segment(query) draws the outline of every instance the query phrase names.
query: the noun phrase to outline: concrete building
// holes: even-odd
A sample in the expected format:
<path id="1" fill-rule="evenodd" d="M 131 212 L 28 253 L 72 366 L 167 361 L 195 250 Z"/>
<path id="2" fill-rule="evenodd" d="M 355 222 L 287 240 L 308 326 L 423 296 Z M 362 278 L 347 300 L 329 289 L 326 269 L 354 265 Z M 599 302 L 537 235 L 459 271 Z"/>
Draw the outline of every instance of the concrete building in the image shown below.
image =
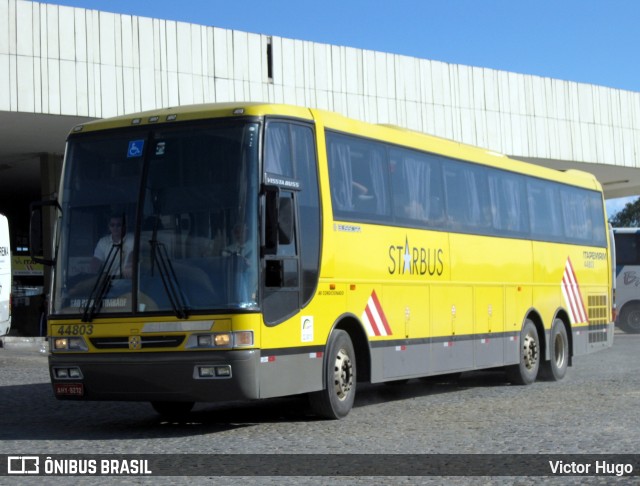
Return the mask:
<path id="1" fill-rule="evenodd" d="M 66 134 L 77 122 L 156 108 L 195 103 L 231 101 L 265 101 L 319 107 L 371 122 L 394 124 L 498 151 L 523 160 L 558 168 L 578 168 L 595 173 L 604 185 L 607 198 L 640 194 L 640 93 L 580 83 L 446 63 L 386 53 L 269 36 L 160 19 L 138 17 L 18 0 L 0 0 L 0 210 L 12 218 L 14 236 L 22 243 L 26 234 L 29 202 L 55 193 Z"/>

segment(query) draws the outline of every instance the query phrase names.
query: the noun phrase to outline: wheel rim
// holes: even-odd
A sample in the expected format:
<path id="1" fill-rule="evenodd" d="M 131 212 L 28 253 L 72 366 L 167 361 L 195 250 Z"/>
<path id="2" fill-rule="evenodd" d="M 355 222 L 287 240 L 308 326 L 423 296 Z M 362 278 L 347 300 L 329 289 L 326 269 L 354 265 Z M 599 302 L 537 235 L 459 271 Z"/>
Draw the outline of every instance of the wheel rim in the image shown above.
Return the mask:
<path id="1" fill-rule="evenodd" d="M 532 370 L 536 367 L 538 360 L 538 346 L 537 341 L 532 333 L 528 333 L 524 338 L 523 349 L 523 361 L 525 366 L 528 370 Z"/>
<path id="2" fill-rule="evenodd" d="M 339 400 L 343 401 L 348 397 L 353 385 L 353 364 L 351 359 L 347 352 L 343 349 L 340 349 L 336 357 L 334 368 L 334 389 Z"/>
<path id="3" fill-rule="evenodd" d="M 565 353 L 564 338 L 560 333 L 556 335 L 554 342 L 554 357 L 557 368 L 563 368 L 566 357 Z"/>

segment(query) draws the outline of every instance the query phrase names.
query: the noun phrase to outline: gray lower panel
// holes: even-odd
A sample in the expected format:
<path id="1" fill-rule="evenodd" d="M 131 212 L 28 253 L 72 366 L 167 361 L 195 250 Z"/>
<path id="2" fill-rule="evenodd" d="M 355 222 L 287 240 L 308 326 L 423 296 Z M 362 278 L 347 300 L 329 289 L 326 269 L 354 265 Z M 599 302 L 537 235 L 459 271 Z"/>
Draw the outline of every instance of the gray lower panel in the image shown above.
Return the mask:
<path id="1" fill-rule="evenodd" d="M 232 400 L 258 398 L 258 380 L 259 350 L 242 351 L 161 353 L 142 353 L 78 354 L 50 355 L 49 360 L 51 378 L 55 388 L 57 384 L 72 383 L 82 384 L 84 394 L 80 396 L 57 395 L 63 399 L 138 401 L 177 401 L 214 402 Z M 196 379 L 194 372 L 197 366 L 217 366 L 230 366 L 231 370 L 231 377 L 208 379 Z M 60 367 L 78 367 L 82 374 L 82 379 L 60 380 L 54 378 L 53 369 Z"/>
<path id="2" fill-rule="evenodd" d="M 474 340 L 448 340 L 444 342 L 436 342 L 432 344 L 431 368 L 432 372 L 437 373 L 455 372 L 465 370 L 474 369 Z"/>
<path id="3" fill-rule="evenodd" d="M 262 356 L 259 368 L 260 389 L 259 394 L 260 398 L 265 398 L 297 394 L 320 390 L 323 386 L 323 366 L 324 358 L 322 352 L 310 352 L 301 354 Z"/>
<path id="4" fill-rule="evenodd" d="M 402 378 L 406 376 L 411 376 L 423 374 L 429 367 L 429 356 L 428 345 L 419 344 L 407 346 L 403 345 L 381 348 L 380 353 L 381 367 L 381 372 L 383 379 Z"/>
<path id="5" fill-rule="evenodd" d="M 586 326 L 578 328 L 574 328 L 572 332 L 574 355 L 579 356 L 607 348 L 612 346 L 614 337 L 614 323 L 609 323 L 611 324 L 604 325 L 599 329 L 595 330 L 591 330 Z"/>
<path id="6" fill-rule="evenodd" d="M 501 366 L 505 364 L 505 346 L 504 342 L 505 338 L 497 338 L 487 337 L 474 341 L 475 353 L 475 365 L 479 368 L 487 368 Z"/>
<path id="7" fill-rule="evenodd" d="M 478 337 L 474 339 L 458 337 L 454 339 L 435 339 L 425 343 L 413 343 L 390 345 L 376 344 L 371 348 L 372 368 L 372 382 L 377 382 L 464 371 L 502 366 L 517 363 L 519 356 L 518 337 L 502 335 L 498 337 Z"/>
<path id="8" fill-rule="evenodd" d="M 520 361 L 520 332 L 517 333 L 513 333 L 504 337 L 503 341 L 504 359 L 504 365 L 516 364 Z"/>
<path id="9" fill-rule="evenodd" d="M 493 337 L 489 334 L 482 336 L 468 336 L 445 339 L 431 339 L 426 342 L 407 342 L 403 344 L 374 342 L 371 350 L 372 382 L 380 382 L 431 375 L 498 367 L 512 365 L 518 363 L 520 358 L 520 333 L 511 333 Z M 601 329 L 594 330 L 584 327 L 573 329 L 573 355 L 586 354 L 610 347 L 613 342 L 613 325 L 609 324 Z M 549 341 L 549 332 L 545 332 L 545 340 Z"/>

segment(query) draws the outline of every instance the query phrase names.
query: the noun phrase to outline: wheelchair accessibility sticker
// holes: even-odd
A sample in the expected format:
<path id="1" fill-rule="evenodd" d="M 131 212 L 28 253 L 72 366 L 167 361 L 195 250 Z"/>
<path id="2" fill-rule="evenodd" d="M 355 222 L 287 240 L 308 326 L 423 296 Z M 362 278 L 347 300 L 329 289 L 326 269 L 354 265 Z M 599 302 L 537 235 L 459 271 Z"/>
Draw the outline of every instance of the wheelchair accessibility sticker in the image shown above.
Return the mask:
<path id="1" fill-rule="evenodd" d="M 143 153 L 144 140 L 135 140 L 129 142 L 127 154 L 127 158 L 141 157 Z"/>

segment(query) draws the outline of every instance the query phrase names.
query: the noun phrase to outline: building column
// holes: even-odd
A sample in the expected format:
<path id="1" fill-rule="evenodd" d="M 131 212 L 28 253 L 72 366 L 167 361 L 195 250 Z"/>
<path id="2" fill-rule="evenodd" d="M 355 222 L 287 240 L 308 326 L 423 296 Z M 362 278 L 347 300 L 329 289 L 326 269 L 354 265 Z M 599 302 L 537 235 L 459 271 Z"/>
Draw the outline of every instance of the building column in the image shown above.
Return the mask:
<path id="1" fill-rule="evenodd" d="M 58 190 L 61 177 L 63 156 L 50 153 L 44 153 L 40 155 L 40 176 L 41 198 L 43 201 L 56 199 L 58 195 Z M 47 259 L 53 258 L 52 247 L 53 231 L 56 219 L 56 213 L 53 209 L 45 208 L 43 212 L 42 231 L 43 257 Z M 44 270 L 44 293 L 46 296 L 50 288 L 52 268 L 45 265 Z"/>

